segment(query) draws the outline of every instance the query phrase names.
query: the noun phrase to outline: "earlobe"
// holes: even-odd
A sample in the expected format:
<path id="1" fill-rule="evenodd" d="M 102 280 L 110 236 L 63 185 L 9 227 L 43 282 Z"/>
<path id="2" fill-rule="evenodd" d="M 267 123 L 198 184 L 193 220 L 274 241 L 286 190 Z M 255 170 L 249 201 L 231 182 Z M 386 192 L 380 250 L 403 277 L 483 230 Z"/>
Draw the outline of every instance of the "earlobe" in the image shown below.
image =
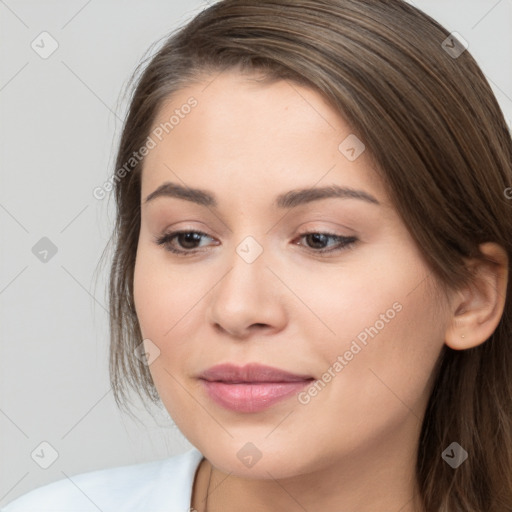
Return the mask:
<path id="1" fill-rule="evenodd" d="M 498 325 L 504 310 L 508 279 L 508 257 L 506 252 L 499 244 L 489 242 L 480 245 L 480 249 L 490 261 L 472 260 L 467 264 L 471 269 L 474 277 L 470 283 L 456 294 L 451 303 L 452 317 L 445 334 L 445 344 L 455 350 L 463 350 L 475 347 L 485 342 L 493 333 Z"/>

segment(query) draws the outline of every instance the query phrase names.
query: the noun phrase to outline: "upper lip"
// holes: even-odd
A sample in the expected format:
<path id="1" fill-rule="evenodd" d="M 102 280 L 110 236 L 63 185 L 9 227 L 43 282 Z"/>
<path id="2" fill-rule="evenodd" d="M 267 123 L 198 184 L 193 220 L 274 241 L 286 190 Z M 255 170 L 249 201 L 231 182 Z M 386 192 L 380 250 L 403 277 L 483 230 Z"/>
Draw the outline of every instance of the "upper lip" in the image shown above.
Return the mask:
<path id="1" fill-rule="evenodd" d="M 238 366 L 229 363 L 225 363 L 210 367 L 199 375 L 199 378 L 210 381 L 219 381 L 236 383 L 251 382 L 293 382 L 313 379 L 313 377 L 309 375 L 294 374 L 281 369 L 263 365 L 256 363 L 251 363 L 244 366 Z"/>

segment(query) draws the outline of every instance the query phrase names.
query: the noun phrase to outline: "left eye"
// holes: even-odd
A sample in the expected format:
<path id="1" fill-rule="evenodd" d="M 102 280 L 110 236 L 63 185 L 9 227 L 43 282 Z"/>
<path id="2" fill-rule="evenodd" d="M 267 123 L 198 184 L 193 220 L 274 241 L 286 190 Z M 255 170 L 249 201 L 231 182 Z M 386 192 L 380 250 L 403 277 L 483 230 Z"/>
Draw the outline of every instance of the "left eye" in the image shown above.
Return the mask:
<path id="1" fill-rule="evenodd" d="M 325 253 L 323 252 L 335 252 L 340 251 L 353 245 L 357 240 L 357 238 L 353 236 L 349 237 L 334 234 L 326 233 L 311 232 L 307 233 L 300 234 L 300 238 L 305 238 L 314 244 L 314 245 L 323 244 L 329 239 L 337 241 L 334 248 L 329 249 L 325 247 L 319 248 L 313 252 Z"/>
<path id="2" fill-rule="evenodd" d="M 196 243 L 201 241 L 202 236 L 212 239 L 205 233 L 197 231 L 176 231 L 167 233 L 162 236 L 155 239 L 156 245 L 162 245 L 168 251 L 173 253 L 182 255 L 195 253 L 197 248 Z M 311 248 L 314 253 L 337 252 L 345 249 L 357 242 L 357 238 L 353 236 L 347 237 L 330 233 L 316 232 L 309 232 L 300 234 L 298 239 L 306 238 L 309 243 L 313 243 L 316 247 Z M 324 244 L 329 240 L 336 240 L 335 248 L 317 247 Z M 181 248 L 176 247 L 172 242 L 178 242 Z"/>

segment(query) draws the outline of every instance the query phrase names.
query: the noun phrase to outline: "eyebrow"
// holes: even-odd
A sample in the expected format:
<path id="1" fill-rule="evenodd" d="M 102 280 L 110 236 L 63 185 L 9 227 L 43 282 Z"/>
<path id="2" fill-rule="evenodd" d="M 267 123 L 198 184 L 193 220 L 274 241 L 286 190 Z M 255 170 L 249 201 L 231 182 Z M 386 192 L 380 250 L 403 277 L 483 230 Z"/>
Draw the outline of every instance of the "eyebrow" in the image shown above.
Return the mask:
<path id="1" fill-rule="evenodd" d="M 291 190 L 276 197 L 274 204 L 277 208 L 287 209 L 319 200 L 329 198 L 356 199 L 364 201 L 373 204 L 380 205 L 380 202 L 373 196 L 365 191 L 336 185 L 331 186 L 299 189 Z M 146 204 L 154 200 L 159 197 L 172 197 L 190 201 L 197 204 L 214 208 L 218 208 L 218 203 L 214 195 L 206 190 L 182 186 L 178 184 L 170 182 L 165 182 L 147 196 L 144 202 Z"/>

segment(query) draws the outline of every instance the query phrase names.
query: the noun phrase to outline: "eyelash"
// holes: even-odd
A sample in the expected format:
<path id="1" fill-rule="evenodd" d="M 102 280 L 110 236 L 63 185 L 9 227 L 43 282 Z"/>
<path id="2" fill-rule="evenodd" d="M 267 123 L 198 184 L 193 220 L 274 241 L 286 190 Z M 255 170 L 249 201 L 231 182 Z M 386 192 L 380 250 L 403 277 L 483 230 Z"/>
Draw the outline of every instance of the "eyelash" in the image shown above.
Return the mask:
<path id="1" fill-rule="evenodd" d="M 155 243 L 164 247 L 165 250 L 178 255 L 183 256 L 193 255 L 199 251 L 197 249 L 185 250 L 180 250 L 171 246 L 171 241 L 179 235 L 192 233 L 212 238 L 205 233 L 200 231 L 186 230 L 176 231 L 166 233 L 159 237 L 155 237 Z M 351 248 L 358 240 L 355 236 L 347 237 L 325 232 L 317 232 L 313 231 L 299 234 L 299 239 L 309 235 L 321 235 L 338 240 L 339 246 L 334 249 L 310 249 L 315 253 L 336 253 Z"/>

